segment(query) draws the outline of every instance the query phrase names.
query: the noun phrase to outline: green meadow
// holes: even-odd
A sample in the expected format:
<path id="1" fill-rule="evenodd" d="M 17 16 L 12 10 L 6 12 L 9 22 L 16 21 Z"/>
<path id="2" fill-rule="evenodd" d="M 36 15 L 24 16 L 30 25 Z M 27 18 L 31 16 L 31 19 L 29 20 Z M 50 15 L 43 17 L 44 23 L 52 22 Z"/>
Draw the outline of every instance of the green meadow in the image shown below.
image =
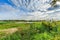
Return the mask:
<path id="1" fill-rule="evenodd" d="M 60 21 L 0 21 L 0 40 L 60 40 Z M 11 31 L 11 28 L 14 28 L 12 29 L 16 28 L 17 30 L 16 31 L 14 30 Z M 10 29 L 10 30 L 9 31 L 9 29 Z M 14 31 L 14 32 L 13 33 L 13 31 Z"/>

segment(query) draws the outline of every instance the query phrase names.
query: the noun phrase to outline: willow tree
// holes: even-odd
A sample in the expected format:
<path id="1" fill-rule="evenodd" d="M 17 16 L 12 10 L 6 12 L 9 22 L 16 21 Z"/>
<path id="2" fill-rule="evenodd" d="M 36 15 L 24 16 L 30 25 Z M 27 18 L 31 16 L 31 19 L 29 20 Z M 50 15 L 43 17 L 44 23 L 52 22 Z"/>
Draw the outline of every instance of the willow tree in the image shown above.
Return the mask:
<path id="1" fill-rule="evenodd" d="M 52 7 L 56 6 L 56 3 L 60 1 L 60 0 L 54 0 L 51 2 L 51 6 L 54 6 Z"/>

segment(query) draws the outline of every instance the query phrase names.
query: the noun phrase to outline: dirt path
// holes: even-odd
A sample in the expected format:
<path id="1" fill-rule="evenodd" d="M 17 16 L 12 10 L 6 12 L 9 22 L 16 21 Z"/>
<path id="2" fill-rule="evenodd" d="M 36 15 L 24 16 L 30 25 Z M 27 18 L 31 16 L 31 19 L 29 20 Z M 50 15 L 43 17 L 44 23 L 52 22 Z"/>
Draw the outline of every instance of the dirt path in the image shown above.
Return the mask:
<path id="1" fill-rule="evenodd" d="M 7 34 L 11 34 L 16 32 L 17 31 L 19 30 L 16 28 L 8 28 L 10 29 L 6 29 L 0 30 L 0 32 L 3 32 Z"/>

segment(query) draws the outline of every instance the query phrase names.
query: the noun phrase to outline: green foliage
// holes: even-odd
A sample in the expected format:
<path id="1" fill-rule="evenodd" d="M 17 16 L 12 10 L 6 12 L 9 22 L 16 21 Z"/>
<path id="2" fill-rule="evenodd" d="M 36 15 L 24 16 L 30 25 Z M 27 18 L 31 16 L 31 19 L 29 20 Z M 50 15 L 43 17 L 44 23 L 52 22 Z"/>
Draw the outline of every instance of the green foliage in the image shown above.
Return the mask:
<path id="1" fill-rule="evenodd" d="M 20 37 L 21 39 L 21 35 L 17 32 L 11 35 L 5 36 L 7 37 L 0 38 L 0 40 L 21 40 Z"/>
<path id="2" fill-rule="evenodd" d="M 35 39 L 33 40 L 49 40 L 53 37 L 50 35 L 48 34 L 50 33 L 45 32 L 44 33 L 38 34 L 37 33 L 34 37 Z"/>
<path id="3" fill-rule="evenodd" d="M 8 22 L 1 24 L 0 25 L 0 29 L 14 28 L 14 27 L 18 28 L 18 31 L 10 35 L 10 34 L 5 36 L 5 37 L 0 38 L 0 40 L 60 40 L 59 37 L 60 39 L 60 22 L 56 21 L 51 21 L 53 22 L 49 21 L 40 21 L 40 22 L 26 23 L 22 23 L 12 22 Z M 2 35 L 5 33 L 0 33 Z M 1 28 L 1 26 L 2 26 L 2 27 Z"/>

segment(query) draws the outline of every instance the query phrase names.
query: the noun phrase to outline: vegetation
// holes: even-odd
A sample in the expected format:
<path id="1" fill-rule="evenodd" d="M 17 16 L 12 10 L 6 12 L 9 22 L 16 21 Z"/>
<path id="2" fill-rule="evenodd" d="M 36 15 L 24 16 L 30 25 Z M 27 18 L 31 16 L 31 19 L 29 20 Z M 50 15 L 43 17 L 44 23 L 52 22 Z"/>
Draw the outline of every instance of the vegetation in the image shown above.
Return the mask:
<path id="1" fill-rule="evenodd" d="M 56 7 L 56 3 L 59 2 L 60 2 L 60 0 L 52 0 L 52 2 L 50 3 L 52 7 Z"/>
<path id="2" fill-rule="evenodd" d="M 38 22 L 35 21 L 30 23 L 28 22 L 29 23 L 25 22 L 21 23 L 22 22 L 14 21 L 15 22 L 11 21 L 4 21 L 0 22 L 0 30 L 11 28 L 17 28 L 19 30 L 17 31 L 16 32 L 12 34 L 8 34 L 8 35 L 4 33 L 6 32 L 0 32 L 0 40 L 60 40 L 60 21 L 51 21 L 53 22 L 49 21 L 38 21 L 40 22 L 36 21 Z M 3 36 L 4 36 L 4 37 L 3 38 Z"/>

